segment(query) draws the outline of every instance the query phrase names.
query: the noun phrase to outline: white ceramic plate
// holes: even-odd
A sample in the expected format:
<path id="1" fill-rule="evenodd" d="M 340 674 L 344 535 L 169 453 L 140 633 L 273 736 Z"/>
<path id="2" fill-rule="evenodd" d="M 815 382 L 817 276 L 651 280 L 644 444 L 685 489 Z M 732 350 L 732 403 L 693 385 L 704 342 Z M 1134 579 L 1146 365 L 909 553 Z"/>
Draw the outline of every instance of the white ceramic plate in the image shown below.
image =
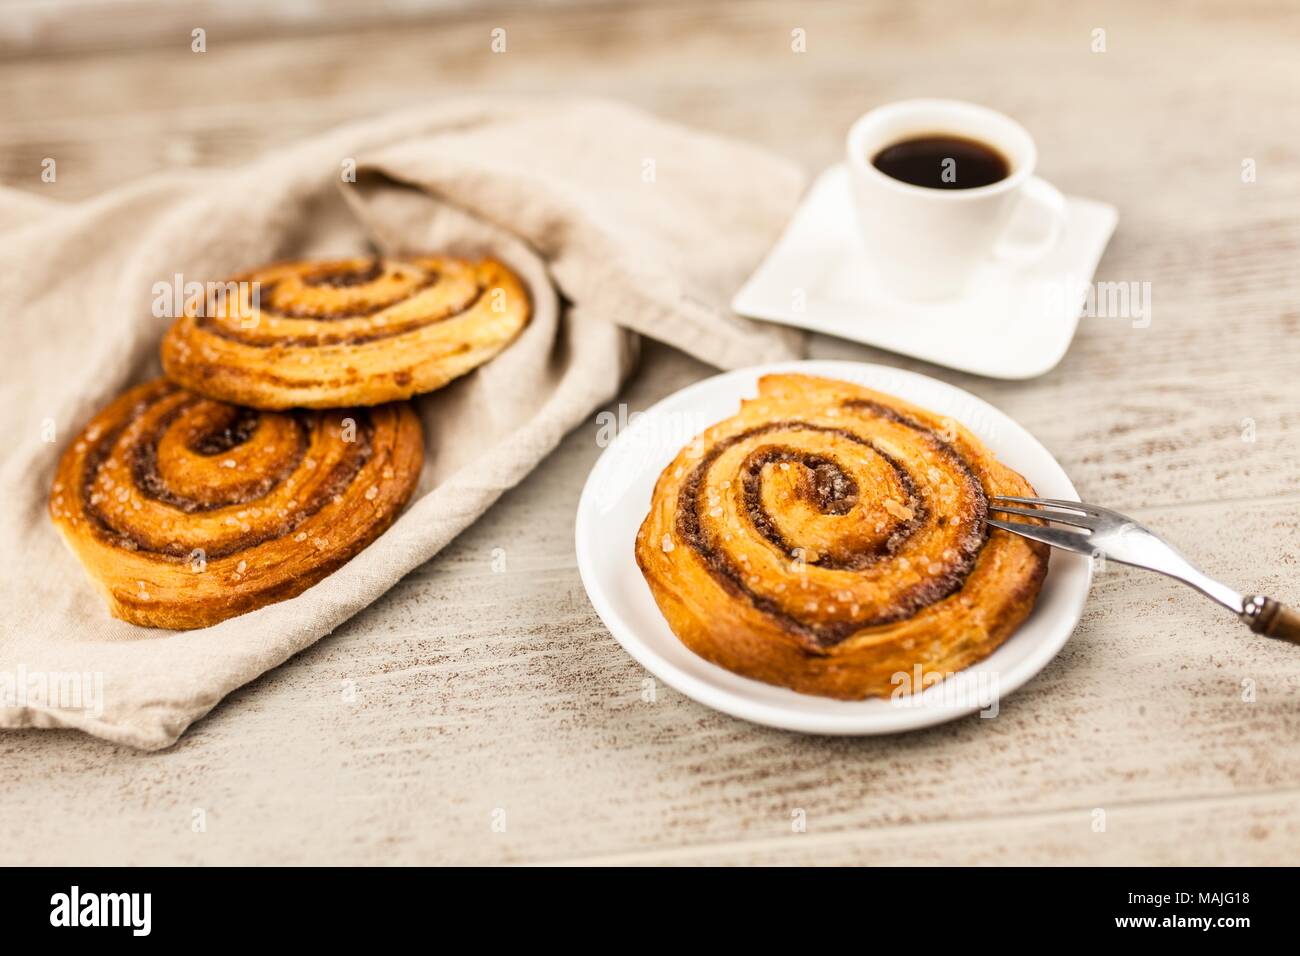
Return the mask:
<path id="1" fill-rule="evenodd" d="M 989 377 L 1019 380 L 1045 374 L 1063 358 L 1075 334 L 1086 292 L 1119 217 L 1114 206 L 1088 199 L 1067 196 L 1068 222 L 1058 245 L 1040 260 L 1026 267 L 990 260 L 975 271 L 965 295 L 933 304 L 899 301 L 878 288 L 857 232 L 846 167 L 841 163 L 827 170 L 814 185 L 766 260 L 733 298 L 732 307 L 738 314 L 828 334 Z"/>
<path id="2" fill-rule="evenodd" d="M 587 480 L 576 515 L 576 554 L 582 581 L 598 614 L 621 645 L 654 676 L 700 703 L 757 723 L 804 732 L 830 734 L 883 734 L 932 725 L 979 710 L 991 712 L 989 696 L 1004 698 L 1039 672 L 1063 646 L 1080 618 L 1091 580 L 1091 562 L 1084 557 L 1054 550 L 1037 605 L 1023 626 L 989 658 L 912 697 L 846 702 L 802 694 L 742 677 L 703 660 L 681 644 L 662 617 L 634 557 L 635 535 L 648 511 L 655 480 L 684 444 L 704 429 L 737 413 L 742 398 L 755 396 L 758 377 L 771 372 L 796 372 L 846 380 L 890 393 L 963 423 L 994 451 L 999 459 L 1023 475 L 1042 496 L 1077 500 L 1075 489 L 1053 456 L 1023 428 L 988 403 L 962 390 L 923 375 L 877 365 L 838 361 L 803 361 L 768 365 L 722 374 L 687 387 L 635 417 L 601 455 Z"/>

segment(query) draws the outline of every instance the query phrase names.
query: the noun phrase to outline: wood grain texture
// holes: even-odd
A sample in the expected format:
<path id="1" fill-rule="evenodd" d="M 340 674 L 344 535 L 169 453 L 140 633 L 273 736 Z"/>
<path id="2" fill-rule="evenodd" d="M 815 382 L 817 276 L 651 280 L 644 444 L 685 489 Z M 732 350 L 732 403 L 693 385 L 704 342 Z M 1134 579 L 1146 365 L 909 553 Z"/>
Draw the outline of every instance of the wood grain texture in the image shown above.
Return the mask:
<path id="1" fill-rule="evenodd" d="M 65 731 L 0 734 L 8 782 L 0 813 L 0 863 L 624 862 L 629 863 L 1292 863 L 1300 847 L 1300 653 L 1255 635 L 1175 583 L 1114 565 L 1098 574 L 1082 625 L 1057 659 L 999 712 L 889 739 L 824 739 L 759 728 L 710 711 L 659 684 L 653 703 L 642 699 L 647 675 L 612 639 L 589 606 L 573 562 L 572 521 L 583 480 L 599 452 L 595 422 L 572 433 L 543 466 L 444 552 L 326 640 L 229 698 L 166 753 L 135 754 Z M 1299 60 L 1300 11 L 1282 4 L 1214 0 L 1183 8 L 1115 1 L 1077 9 L 994 1 L 958 18 L 947 4 L 751 2 L 724 6 L 650 3 L 508 10 L 509 53 L 487 50 L 499 13 L 261 40 L 210 39 L 206 55 L 177 46 L 0 62 L 0 182 L 70 200 L 172 165 L 233 163 L 279 142 L 396 105 L 467 92 L 611 94 L 685 122 L 758 141 L 817 169 L 837 158 L 848 122 L 872 104 L 907 95 L 955 95 L 1007 109 L 1037 134 L 1043 174 L 1066 190 L 1115 202 L 1122 217 L 1098 279 L 1151 284 L 1151 325 L 1087 317 L 1061 366 L 1031 383 L 992 382 L 830 339 L 814 339 L 812 355 L 884 362 L 933 374 L 988 399 L 1029 428 L 1055 453 L 1083 495 L 1127 512 L 1165 533 L 1211 574 L 1293 604 L 1300 598 L 1300 309 L 1295 304 L 1300 243 Z M 619 401 L 640 409 L 710 371 L 665 348 L 652 347 Z M 59 181 L 40 183 L 40 159 L 58 158 Z M 808 53 L 789 51 L 793 28 L 807 30 Z M 1091 53 L 1092 29 L 1106 29 L 1107 53 Z M 1242 183 L 1242 160 L 1256 161 L 1257 181 Z M 795 810 L 805 812 L 807 833 L 791 832 Z M 492 831 L 495 810 L 505 810 L 506 832 Z"/>

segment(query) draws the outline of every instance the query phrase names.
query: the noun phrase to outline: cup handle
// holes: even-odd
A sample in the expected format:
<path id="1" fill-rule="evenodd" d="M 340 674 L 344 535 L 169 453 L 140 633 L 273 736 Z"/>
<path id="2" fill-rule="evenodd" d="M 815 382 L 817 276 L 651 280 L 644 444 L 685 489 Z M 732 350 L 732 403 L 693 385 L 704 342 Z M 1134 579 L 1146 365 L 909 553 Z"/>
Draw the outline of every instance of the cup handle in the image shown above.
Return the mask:
<path id="1" fill-rule="evenodd" d="M 1038 261 L 1054 249 L 1059 242 L 1069 218 L 1067 201 L 1061 192 L 1045 180 L 1035 176 L 1025 181 L 1020 196 L 1020 203 L 1036 206 L 1038 216 L 1046 222 L 1046 231 L 1040 238 L 1021 241 L 1004 236 L 994 248 L 994 254 L 998 259 L 1015 264 L 1028 265 Z"/>

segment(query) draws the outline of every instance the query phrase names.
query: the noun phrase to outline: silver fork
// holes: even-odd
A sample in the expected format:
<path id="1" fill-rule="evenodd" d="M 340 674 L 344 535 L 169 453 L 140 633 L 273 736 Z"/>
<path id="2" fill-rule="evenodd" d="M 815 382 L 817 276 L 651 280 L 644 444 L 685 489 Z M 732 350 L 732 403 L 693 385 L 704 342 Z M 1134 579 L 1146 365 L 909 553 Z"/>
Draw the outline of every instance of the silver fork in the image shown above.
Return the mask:
<path id="1" fill-rule="evenodd" d="M 1002 496 L 990 498 L 989 510 L 1068 525 L 1070 530 L 987 517 L 987 525 L 1055 547 L 1161 573 L 1191 586 L 1233 612 L 1256 633 L 1300 643 L 1300 614 L 1263 594 L 1246 597 L 1201 572 L 1162 538 L 1132 519 L 1106 508 L 1067 500 Z"/>

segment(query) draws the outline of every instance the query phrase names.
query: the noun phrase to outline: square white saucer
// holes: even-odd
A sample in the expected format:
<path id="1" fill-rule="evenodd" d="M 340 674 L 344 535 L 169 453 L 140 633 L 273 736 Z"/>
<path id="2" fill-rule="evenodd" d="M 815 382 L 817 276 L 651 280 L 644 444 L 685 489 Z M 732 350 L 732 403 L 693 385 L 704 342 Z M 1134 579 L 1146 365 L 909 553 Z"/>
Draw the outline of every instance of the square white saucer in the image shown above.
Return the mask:
<path id="1" fill-rule="evenodd" d="M 1026 379 L 1046 373 L 1062 359 L 1074 336 L 1087 288 L 1119 217 L 1112 205 L 1077 197 L 1067 197 L 1069 218 L 1059 244 L 1033 265 L 1014 266 L 990 259 L 976 270 L 963 296 L 938 302 L 915 303 L 895 299 L 879 287 L 858 236 L 846 166 L 838 163 L 819 177 L 775 247 L 731 302 L 733 310 L 741 315 L 803 328 L 867 344 L 948 367 L 995 378 Z"/>

